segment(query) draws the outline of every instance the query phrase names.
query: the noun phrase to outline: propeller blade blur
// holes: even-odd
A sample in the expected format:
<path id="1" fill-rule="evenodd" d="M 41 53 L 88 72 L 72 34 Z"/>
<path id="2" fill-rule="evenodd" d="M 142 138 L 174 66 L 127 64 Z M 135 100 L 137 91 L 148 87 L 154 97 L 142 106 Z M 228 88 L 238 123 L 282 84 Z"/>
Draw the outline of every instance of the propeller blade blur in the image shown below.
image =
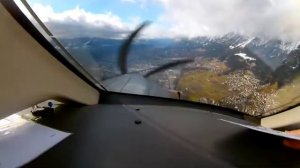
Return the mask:
<path id="1" fill-rule="evenodd" d="M 119 52 L 118 61 L 118 65 L 120 70 L 122 74 L 127 74 L 128 72 L 127 62 L 128 54 L 130 51 L 131 46 L 133 42 L 133 41 L 137 36 L 143 28 L 150 24 L 150 22 L 146 21 L 142 23 L 135 31 L 130 34 L 126 40 L 122 45 Z"/>

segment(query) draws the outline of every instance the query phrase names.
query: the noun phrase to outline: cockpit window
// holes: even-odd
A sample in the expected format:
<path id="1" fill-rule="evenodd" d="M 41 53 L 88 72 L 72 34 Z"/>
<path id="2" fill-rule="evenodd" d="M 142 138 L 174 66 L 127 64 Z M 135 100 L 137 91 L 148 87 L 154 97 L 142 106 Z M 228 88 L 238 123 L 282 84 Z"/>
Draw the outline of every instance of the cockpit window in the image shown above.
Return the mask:
<path id="1" fill-rule="evenodd" d="M 80 1 L 35 0 L 14 0 L 30 20 L 38 26 L 44 36 L 59 50 L 66 50 L 74 60 L 107 89 L 111 91 L 179 99 L 215 105 L 229 108 L 255 116 L 267 116 L 296 105 L 300 102 L 300 0 L 234 0 L 230 1 L 216 0 L 114 0 L 107 1 L 101 0 Z M 30 9 L 38 16 L 31 16 Z M 52 39 L 43 26 L 51 33 Z M 41 20 L 42 25 L 38 23 L 37 19 Z"/>

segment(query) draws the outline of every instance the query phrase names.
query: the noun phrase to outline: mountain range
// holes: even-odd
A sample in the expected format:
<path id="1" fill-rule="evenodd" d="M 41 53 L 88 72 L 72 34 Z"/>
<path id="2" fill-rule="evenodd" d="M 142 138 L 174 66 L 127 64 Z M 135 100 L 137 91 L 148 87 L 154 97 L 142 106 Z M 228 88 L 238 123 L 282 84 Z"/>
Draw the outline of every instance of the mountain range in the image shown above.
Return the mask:
<path id="1" fill-rule="evenodd" d="M 276 81 L 281 86 L 292 80 L 295 76 L 299 75 L 300 69 L 300 46 L 296 43 L 288 42 L 284 42 L 280 40 L 266 40 L 256 37 L 248 37 L 233 33 L 230 33 L 223 36 L 213 37 L 182 38 L 180 39 L 137 39 L 132 45 L 128 61 L 129 67 L 129 71 L 134 72 L 145 71 L 150 68 L 178 59 L 203 57 L 213 59 L 218 59 L 225 62 L 232 71 L 240 69 L 246 69 L 252 71 L 258 79 L 264 83 Z M 125 41 L 122 39 L 114 39 L 92 38 L 87 37 L 85 38 L 79 38 L 59 39 L 60 41 L 76 60 L 89 71 L 99 80 L 107 79 L 119 73 L 117 66 L 117 58 L 120 46 Z"/>

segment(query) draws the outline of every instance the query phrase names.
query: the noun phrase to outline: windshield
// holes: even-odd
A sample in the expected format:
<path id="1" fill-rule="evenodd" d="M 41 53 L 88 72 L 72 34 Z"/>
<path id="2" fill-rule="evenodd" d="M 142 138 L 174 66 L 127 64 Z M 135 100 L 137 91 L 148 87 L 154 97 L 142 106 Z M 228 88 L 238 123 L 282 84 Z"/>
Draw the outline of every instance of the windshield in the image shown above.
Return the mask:
<path id="1" fill-rule="evenodd" d="M 116 92 L 121 92 L 179 99 L 215 105 L 229 108 L 255 116 L 267 116 L 296 105 L 300 102 L 300 0 L 233 0 L 229 1 L 217 0 L 114 0 L 107 1 L 99 0 L 84 1 L 80 0 L 69 1 L 47 0 L 32 0 L 26 1 L 38 17 L 33 17 L 20 0 L 15 0 L 19 7 L 38 28 L 45 37 L 60 51 L 66 50 L 82 67 L 108 90 Z M 52 34 L 46 33 L 42 26 L 37 24 L 38 18 Z"/>

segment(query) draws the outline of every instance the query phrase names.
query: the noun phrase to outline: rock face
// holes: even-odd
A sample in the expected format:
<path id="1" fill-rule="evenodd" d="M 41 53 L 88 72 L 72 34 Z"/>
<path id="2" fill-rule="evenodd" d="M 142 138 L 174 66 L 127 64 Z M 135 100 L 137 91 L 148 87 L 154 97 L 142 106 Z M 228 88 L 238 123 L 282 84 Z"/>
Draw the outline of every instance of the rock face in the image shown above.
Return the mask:
<path id="1" fill-rule="evenodd" d="M 291 52 L 289 54 L 284 60 L 282 65 L 276 69 L 274 73 L 274 77 L 281 87 L 282 86 L 287 84 L 290 82 L 296 77 L 300 75 L 300 47 L 299 45 L 298 49 L 294 50 Z"/>

